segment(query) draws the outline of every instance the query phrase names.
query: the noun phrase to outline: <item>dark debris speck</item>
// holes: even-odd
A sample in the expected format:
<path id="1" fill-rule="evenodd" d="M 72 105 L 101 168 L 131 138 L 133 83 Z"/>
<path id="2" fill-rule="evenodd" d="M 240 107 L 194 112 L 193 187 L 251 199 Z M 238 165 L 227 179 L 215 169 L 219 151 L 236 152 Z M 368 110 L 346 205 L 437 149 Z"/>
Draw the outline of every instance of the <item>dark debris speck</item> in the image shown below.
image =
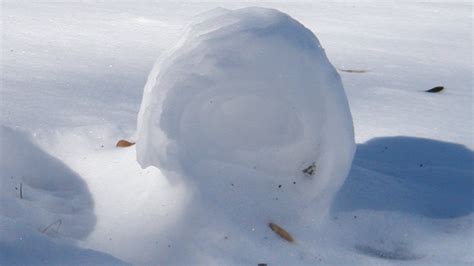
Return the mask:
<path id="1" fill-rule="evenodd" d="M 314 176 L 315 174 L 316 168 L 316 164 L 314 161 L 311 165 L 302 170 L 303 173 L 307 176 Z"/>
<path id="2" fill-rule="evenodd" d="M 433 93 L 442 92 L 440 91 L 444 90 L 444 86 L 438 86 L 434 87 L 430 89 L 425 91 L 426 92 Z"/>

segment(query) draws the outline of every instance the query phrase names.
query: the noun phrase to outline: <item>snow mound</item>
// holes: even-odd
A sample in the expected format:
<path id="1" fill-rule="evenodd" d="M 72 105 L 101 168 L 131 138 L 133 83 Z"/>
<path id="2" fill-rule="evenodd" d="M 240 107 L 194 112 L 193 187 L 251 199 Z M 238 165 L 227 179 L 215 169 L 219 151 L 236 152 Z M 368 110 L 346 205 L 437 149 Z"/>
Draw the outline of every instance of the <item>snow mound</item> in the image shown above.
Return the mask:
<path id="1" fill-rule="evenodd" d="M 199 192 L 206 210 L 215 210 L 242 226 L 271 221 L 309 219 L 310 224 L 327 213 L 330 199 L 343 182 L 350 168 L 355 148 L 351 116 L 341 80 L 314 34 L 289 16 L 273 9 L 261 8 L 244 8 L 233 11 L 217 9 L 197 17 L 179 44 L 159 59 L 151 73 L 145 88 L 138 124 L 137 157 L 143 168 L 152 165 L 160 168 L 169 179 L 186 182 Z"/>
<path id="2" fill-rule="evenodd" d="M 95 226 L 96 218 L 93 212 L 94 202 L 85 182 L 73 171 L 59 160 L 50 155 L 33 143 L 27 135 L 19 131 L 0 125 L 0 170 L 1 174 L 0 179 L 0 198 L 3 204 L 0 205 L 0 216 L 13 217 L 20 221 L 24 221 L 35 230 L 42 232 L 47 235 L 54 235 L 58 234 L 63 237 L 74 239 L 85 239 Z"/>
<path id="3" fill-rule="evenodd" d="M 0 265 L 61 265 L 66 261 L 72 265 L 96 264 L 125 265 L 125 263 L 106 254 L 81 248 L 75 243 L 88 237 L 95 227 L 96 219 L 94 212 L 94 202 L 86 184 L 80 176 L 58 159 L 50 155 L 35 144 L 29 136 L 21 131 L 0 125 L 0 236 Z"/>

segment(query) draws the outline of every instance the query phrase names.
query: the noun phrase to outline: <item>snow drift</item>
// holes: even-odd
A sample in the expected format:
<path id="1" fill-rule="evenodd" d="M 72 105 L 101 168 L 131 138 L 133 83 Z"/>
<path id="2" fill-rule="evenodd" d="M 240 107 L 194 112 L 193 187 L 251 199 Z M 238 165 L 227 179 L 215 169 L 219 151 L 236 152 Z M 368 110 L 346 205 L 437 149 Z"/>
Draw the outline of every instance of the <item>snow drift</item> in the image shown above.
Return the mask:
<path id="1" fill-rule="evenodd" d="M 86 238 L 94 228 L 96 221 L 96 217 L 93 211 L 94 207 L 94 202 L 85 182 L 73 171 L 58 159 L 51 156 L 36 145 L 28 135 L 21 131 L 0 125 L 0 229 L 0 265 L 63 265 L 66 261 L 71 265 L 97 264 L 122 265 L 126 264 L 109 255 L 99 252 L 82 248 L 76 245 L 78 241 Z"/>
<path id="2" fill-rule="evenodd" d="M 20 221 L 25 221 L 33 228 L 46 234 L 55 234 L 55 228 L 60 227 L 61 235 L 73 239 L 84 239 L 95 226 L 96 220 L 93 210 L 94 202 L 85 182 L 73 171 L 57 159 L 51 156 L 33 143 L 28 136 L 20 131 L 4 126 L 0 126 L 0 170 L 1 174 L 0 179 L 0 197 L 2 204 L 0 204 L 0 215 L 16 218 Z M 55 226 L 47 227 L 52 224 Z"/>
<path id="3" fill-rule="evenodd" d="M 339 76 L 327 58 L 319 42 L 312 32 L 287 15 L 273 9 L 259 8 L 244 8 L 233 11 L 218 9 L 199 16 L 176 47 L 164 55 L 156 64 L 146 85 L 139 117 L 139 135 L 137 145 L 137 158 L 143 167 L 153 165 L 163 169 L 170 179 L 184 180 L 195 185 L 203 197 L 218 201 L 241 216 L 249 205 L 259 205 L 261 209 L 253 215 L 275 219 L 287 216 L 300 217 L 302 211 L 309 209 L 312 214 L 319 205 L 319 215 L 327 211 L 327 203 L 342 183 L 349 170 L 355 148 L 351 115 Z M 239 194 L 230 195 L 223 187 L 238 186 L 242 188 Z"/>

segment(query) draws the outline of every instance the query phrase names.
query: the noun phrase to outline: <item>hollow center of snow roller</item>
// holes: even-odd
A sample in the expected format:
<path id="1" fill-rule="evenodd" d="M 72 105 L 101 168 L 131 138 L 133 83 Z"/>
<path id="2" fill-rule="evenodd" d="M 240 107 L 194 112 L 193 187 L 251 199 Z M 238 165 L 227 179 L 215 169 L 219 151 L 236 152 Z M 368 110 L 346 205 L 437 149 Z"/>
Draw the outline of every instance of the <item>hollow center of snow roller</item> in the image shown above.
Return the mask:
<path id="1" fill-rule="evenodd" d="M 193 120 L 197 127 L 192 129 L 190 128 L 184 130 L 186 141 L 203 144 L 205 142 L 222 149 L 245 150 L 257 150 L 263 148 L 275 146 L 283 146 L 298 140 L 302 133 L 302 124 L 296 112 L 296 108 L 287 102 L 269 97 L 250 94 L 236 95 L 215 97 L 201 104 L 201 108 L 187 114 L 185 120 Z M 189 125 L 186 121 L 184 125 Z"/>

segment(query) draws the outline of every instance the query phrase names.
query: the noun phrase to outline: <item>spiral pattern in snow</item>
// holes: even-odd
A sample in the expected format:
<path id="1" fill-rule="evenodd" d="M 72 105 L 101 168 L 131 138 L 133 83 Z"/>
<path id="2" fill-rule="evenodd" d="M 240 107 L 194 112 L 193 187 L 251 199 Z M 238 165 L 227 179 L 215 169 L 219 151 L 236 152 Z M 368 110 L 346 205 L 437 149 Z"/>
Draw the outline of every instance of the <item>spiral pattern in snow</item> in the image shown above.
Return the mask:
<path id="1" fill-rule="evenodd" d="M 355 148 L 352 121 L 346 98 L 339 76 L 327 58 L 317 39 L 311 31 L 287 15 L 273 9 L 257 8 L 246 8 L 233 11 L 221 9 L 212 11 L 198 17 L 177 46 L 162 56 L 155 66 L 146 85 L 139 118 L 139 138 L 137 144 L 138 159 L 143 167 L 153 165 L 185 177 L 197 178 L 201 176 L 226 179 L 225 175 L 220 176 L 213 172 L 218 165 L 235 169 L 254 169 L 260 179 L 284 180 L 296 177 L 302 180 L 310 180 L 305 186 L 295 193 L 314 198 L 319 194 L 335 191 L 342 183 L 349 170 Z M 312 167 L 313 173 L 302 171 Z"/>

